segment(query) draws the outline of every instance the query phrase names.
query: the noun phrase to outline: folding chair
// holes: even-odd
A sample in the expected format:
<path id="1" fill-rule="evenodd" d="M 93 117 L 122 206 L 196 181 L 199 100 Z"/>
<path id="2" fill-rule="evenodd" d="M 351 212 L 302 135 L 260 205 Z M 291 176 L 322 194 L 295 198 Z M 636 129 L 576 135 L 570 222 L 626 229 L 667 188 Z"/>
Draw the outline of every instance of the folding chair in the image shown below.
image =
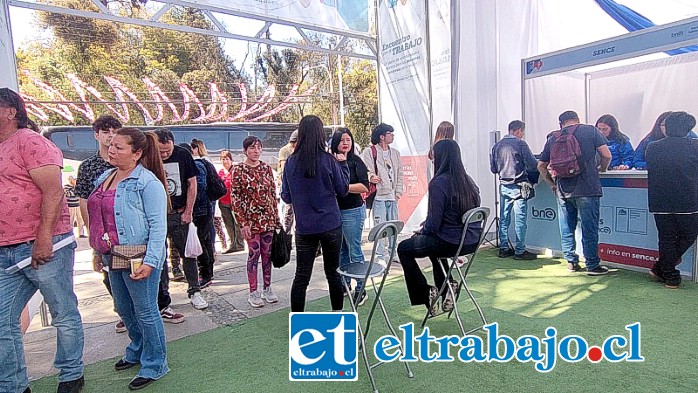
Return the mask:
<path id="1" fill-rule="evenodd" d="M 370 364 L 365 344 L 370 328 L 375 309 L 379 307 L 386 324 L 392 335 L 397 336 L 396 331 L 392 325 L 381 297 L 382 292 L 391 264 L 396 252 L 398 235 L 404 226 L 402 221 L 388 221 L 377 225 L 369 231 L 368 240 L 374 243 L 370 260 L 363 263 L 352 263 L 338 268 L 337 270 L 341 277 L 345 289 L 349 294 L 350 288 L 344 278 L 352 278 L 358 280 L 364 279 L 364 284 L 360 292 L 348 298 L 353 311 L 357 313 L 357 306 L 356 302 L 366 290 L 369 278 L 374 292 L 374 297 L 370 311 L 365 322 L 366 326 L 363 330 L 360 319 L 358 324 L 359 334 L 359 349 L 362 353 L 368 376 L 373 388 L 374 393 L 379 393 L 371 370 L 379 366 L 384 362 L 378 362 L 372 365 Z M 391 237 L 393 241 L 390 250 L 390 256 L 385 266 L 377 261 L 376 252 L 378 242 Z M 404 362 L 408 377 L 412 379 L 413 375 L 408 362 Z M 375 279 L 381 279 L 377 286 Z M 402 343 L 399 348 L 404 352 Z"/>
<path id="2" fill-rule="evenodd" d="M 478 250 L 485 238 L 485 228 L 490 211 L 487 207 L 479 207 L 470 210 L 463 215 L 462 220 L 464 224 L 464 229 L 457 252 L 454 257 L 444 258 L 439 258 L 439 262 L 444 261 L 450 261 L 448 272 L 445 271 L 442 263 L 437 264 L 444 274 L 445 278 L 444 282 L 439 291 L 439 296 L 435 298 L 429 306 L 421 326 L 424 327 L 428 319 L 434 317 L 429 312 L 447 290 L 454 300 L 453 305 L 453 309 L 449 311 L 447 317 L 450 318 L 451 314 L 455 313 L 455 318 L 463 336 L 471 333 L 483 328 L 488 323 L 480 306 L 468 286 L 466 278 L 474 261 Z M 458 310 L 458 299 L 462 288 L 465 291 L 475 306 L 483 324 L 466 332 L 463 326 Z M 460 255 L 465 241 L 467 229 L 469 225 L 481 221 L 483 230 L 478 241 L 476 250 L 473 253 L 465 255 Z M 450 277 L 455 270 L 460 277 L 455 293 L 450 283 Z M 464 258 L 465 262 L 460 266 L 458 262 L 460 257 Z"/>

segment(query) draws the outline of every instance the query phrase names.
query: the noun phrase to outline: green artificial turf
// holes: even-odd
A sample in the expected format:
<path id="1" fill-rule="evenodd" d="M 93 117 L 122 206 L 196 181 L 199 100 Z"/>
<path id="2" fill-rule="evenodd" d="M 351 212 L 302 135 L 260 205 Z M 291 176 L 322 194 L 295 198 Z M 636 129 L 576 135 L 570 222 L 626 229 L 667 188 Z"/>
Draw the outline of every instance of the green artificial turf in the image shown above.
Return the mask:
<path id="1" fill-rule="evenodd" d="M 602 361 L 594 364 L 585 359 L 577 363 L 565 363 L 559 360 L 550 373 L 535 372 L 533 363 L 510 362 L 506 363 L 413 363 L 414 378 L 407 379 L 404 366 L 399 361 L 383 365 L 373 370 L 380 392 L 689 392 L 698 390 L 696 363 L 698 356 L 698 285 L 686 282 L 680 290 L 670 290 L 648 279 L 647 275 L 623 270 L 609 276 L 589 277 L 582 273 L 568 273 L 563 260 L 542 258 L 535 261 L 517 261 L 497 258 L 494 251 L 483 251 L 478 257 L 469 277 L 470 285 L 483 308 L 489 322 L 499 322 L 500 333 L 516 338 L 523 335 L 545 336 L 545 329 L 550 326 L 557 328 L 559 338 L 572 334 L 580 335 L 595 346 L 611 335 L 629 336 L 624 326 L 636 322 L 642 322 L 641 354 L 646 360 L 640 363 Z M 359 380 L 355 382 L 290 382 L 288 378 L 288 309 L 248 320 L 244 323 L 214 330 L 168 343 L 168 361 L 172 372 L 143 391 L 150 392 L 371 392 L 362 359 L 359 364 Z M 85 392 L 128 392 L 127 386 L 137 369 L 115 372 L 114 359 L 87 366 Z M 398 276 L 386 285 L 383 298 L 395 327 L 406 322 L 421 322 L 425 307 L 410 307 L 404 283 Z M 431 335 L 460 335 L 455 320 L 441 316 L 430 321 Z M 477 323 L 476 313 L 464 296 L 459 303 L 466 328 Z M 56 376 L 32 382 L 33 392 L 55 392 Z M 367 342 L 371 349 L 376 339 L 388 331 L 377 314 Z M 309 303 L 308 311 L 328 311 L 329 300 L 325 298 Z M 369 307 L 360 308 L 360 315 L 365 316 Z M 453 348 L 450 353 L 457 358 L 458 350 Z"/>

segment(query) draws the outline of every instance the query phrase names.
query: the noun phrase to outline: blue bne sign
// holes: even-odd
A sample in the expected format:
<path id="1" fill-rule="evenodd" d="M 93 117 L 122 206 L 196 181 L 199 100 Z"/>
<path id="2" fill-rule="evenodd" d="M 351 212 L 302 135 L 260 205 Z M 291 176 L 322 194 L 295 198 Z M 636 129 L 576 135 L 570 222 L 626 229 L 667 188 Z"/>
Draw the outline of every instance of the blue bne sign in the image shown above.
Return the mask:
<path id="1" fill-rule="evenodd" d="M 314 313 L 289 313 L 289 381 L 356 381 L 358 377 L 358 319 L 356 313 L 342 312 Z"/>

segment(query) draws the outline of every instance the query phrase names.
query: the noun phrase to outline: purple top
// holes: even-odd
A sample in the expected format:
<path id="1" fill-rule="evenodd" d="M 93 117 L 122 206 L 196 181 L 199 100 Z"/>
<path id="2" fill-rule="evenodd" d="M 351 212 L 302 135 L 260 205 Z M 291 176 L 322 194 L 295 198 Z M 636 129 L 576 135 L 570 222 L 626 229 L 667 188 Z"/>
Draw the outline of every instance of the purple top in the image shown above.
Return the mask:
<path id="1" fill-rule="evenodd" d="M 89 219 L 90 246 L 97 251 L 103 254 L 108 254 L 111 250 L 109 243 L 104 239 L 103 234 L 108 234 L 111 246 L 118 245 L 119 241 L 115 219 L 114 210 L 114 205 L 116 190 L 109 190 L 105 191 L 99 186 L 89 197 L 87 202 L 88 208 Z"/>

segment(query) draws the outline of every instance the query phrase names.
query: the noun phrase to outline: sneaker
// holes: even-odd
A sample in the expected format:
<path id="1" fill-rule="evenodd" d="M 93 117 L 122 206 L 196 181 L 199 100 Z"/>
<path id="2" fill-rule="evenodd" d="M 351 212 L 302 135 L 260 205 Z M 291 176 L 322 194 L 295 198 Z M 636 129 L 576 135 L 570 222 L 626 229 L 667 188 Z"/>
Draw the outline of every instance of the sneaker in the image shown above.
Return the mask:
<path id="1" fill-rule="evenodd" d="M 137 365 L 138 365 L 138 363 L 134 363 L 128 362 L 122 359 L 120 359 L 115 365 L 114 367 L 116 371 L 120 371 L 124 370 L 129 369 Z"/>
<path id="2" fill-rule="evenodd" d="M 148 378 L 140 377 L 135 377 L 129 384 L 128 386 L 129 390 L 139 390 L 144 388 L 156 380 Z"/>
<path id="3" fill-rule="evenodd" d="M 357 299 L 356 298 L 356 292 L 354 295 L 354 299 L 356 307 L 359 307 L 365 304 L 368 298 L 367 292 L 364 290 L 362 290 L 361 297 Z"/>
<path id="4" fill-rule="evenodd" d="M 177 324 L 184 322 L 185 318 L 183 314 L 177 313 L 170 307 L 168 305 L 168 307 L 162 310 L 161 310 L 160 314 L 163 321 L 164 322 L 168 323 Z"/>
<path id="5" fill-rule="evenodd" d="M 172 270 L 173 278 L 172 280 L 176 282 L 180 282 L 185 280 L 185 276 L 181 269 L 177 268 L 173 268 Z"/>
<path id="6" fill-rule="evenodd" d="M 664 283 L 666 281 L 665 280 L 662 274 L 658 271 L 653 268 L 649 270 L 649 276 L 654 280 L 658 282 Z"/>
<path id="7" fill-rule="evenodd" d="M 680 287 L 681 279 L 679 278 L 677 279 L 667 279 L 664 284 L 665 288 L 672 289 L 677 289 Z"/>
<path id="8" fill-rule="evenodd" d="M 519 254 L 515 254 L 513 257 L 514 260 L 536 260 L 538 255 L 527 251 L 522 252 L 524 253 Z"/>
<path id="9" fill-rule="evenodd" d="M 598 276 L 605 275 L 609 273 L 609 269 L 607 267 L 603 266 L 597 266 L 596 268 L 592 269 L 591 270 L 587 268 L 587 275 L 592 276 Z"/>
<path id="10" fill-rule="evenodd" d="M 77 393 L 81 392 L 84 385 L 84 376 L 72 381 L 60 382 L 57 389 L 57 393 Z"/>
<path id="11" fill-rule="evenodd" d="M 261 297 L 259 291 L 254 291 L 256 292 L 251 292 L 248 297 L 248 302 L 252 308 L 260 308 L 264 306 L 264 302 Z"/>
<path id="12" fill-rule="evenodd" d="M 271 288 L 271 287 L 263 289 L 261 296 L 263 300 L 267 301 L 269 303 L 274 303 L 278 302 L 278 298 L 273 292 Z"/>
<path id="13" fill-rule="evenodd" d="M 446 293 L 446 298 L 443 300 L 442 304 L 442 308 L 443 312 L 449 312 L 453 310 L 454 308 L 454 299 L 452 296 L 450 291 Z M 458 288 L 458 284 L 454 282 L 450 283 L 452 289 L 455 294 Z"/>
<path id="14" fill-rule="evenodd" d="M 505 249 L 499 249 L 498 256 L 500 258 L 506 258 L 511 257 L 515 255 L 515 251 L 513 249 L 509 248 Z"/>
<path id="15" fill-rule="evenodd" d="M 349 286 L 349 291 L 348 293 L 346 289 L 342 284 L 342 288 L 344 297 L 348 297 L 348 296 L 352 295 L 353 292 L 351 286 Z"/>
<path id="16" fill-rule="evenodd" d="M 202 310 L 208 308 L 209 304 L 208 303 L 203 297 L 201 293 L 202 292 L 196 292 L 190 297 L 190 302 L 194 308 L 198 310 Z"/>
<path id="17" fill-rule="evenodd" d="M 578 272 L 582 269 L 581 268 L 578 263 L 574 263 L 568 262 L 567 265 L 567 271 L 572 272 Z"/>
<path id="18" fill-rule="evenodd" d="M 123 333 L 127 331 L 127 329 L 123 321 L 121 320 L 120 320 L 116 323 L 115 328 L 116 333 Z"/>
<path id="19" fill-rule="evenodd" d="M 212 285 L 212 279 L 208 279 L 200 278 L 199 281 L 199 285 L 200 289 L 204 289 Z"/>
<path id="20" fill-rule="evenodd" d="M 429 303 L 425 306 L 427 306 L 429 313 L 432 317 L 436 315 L 438 311 L 438 299 L 439 295 L 438 290 L 436 287 L 431 286 L 429 290 Z M 433 306 L 429 307 L 429 306 L 433 304 Z"/>

